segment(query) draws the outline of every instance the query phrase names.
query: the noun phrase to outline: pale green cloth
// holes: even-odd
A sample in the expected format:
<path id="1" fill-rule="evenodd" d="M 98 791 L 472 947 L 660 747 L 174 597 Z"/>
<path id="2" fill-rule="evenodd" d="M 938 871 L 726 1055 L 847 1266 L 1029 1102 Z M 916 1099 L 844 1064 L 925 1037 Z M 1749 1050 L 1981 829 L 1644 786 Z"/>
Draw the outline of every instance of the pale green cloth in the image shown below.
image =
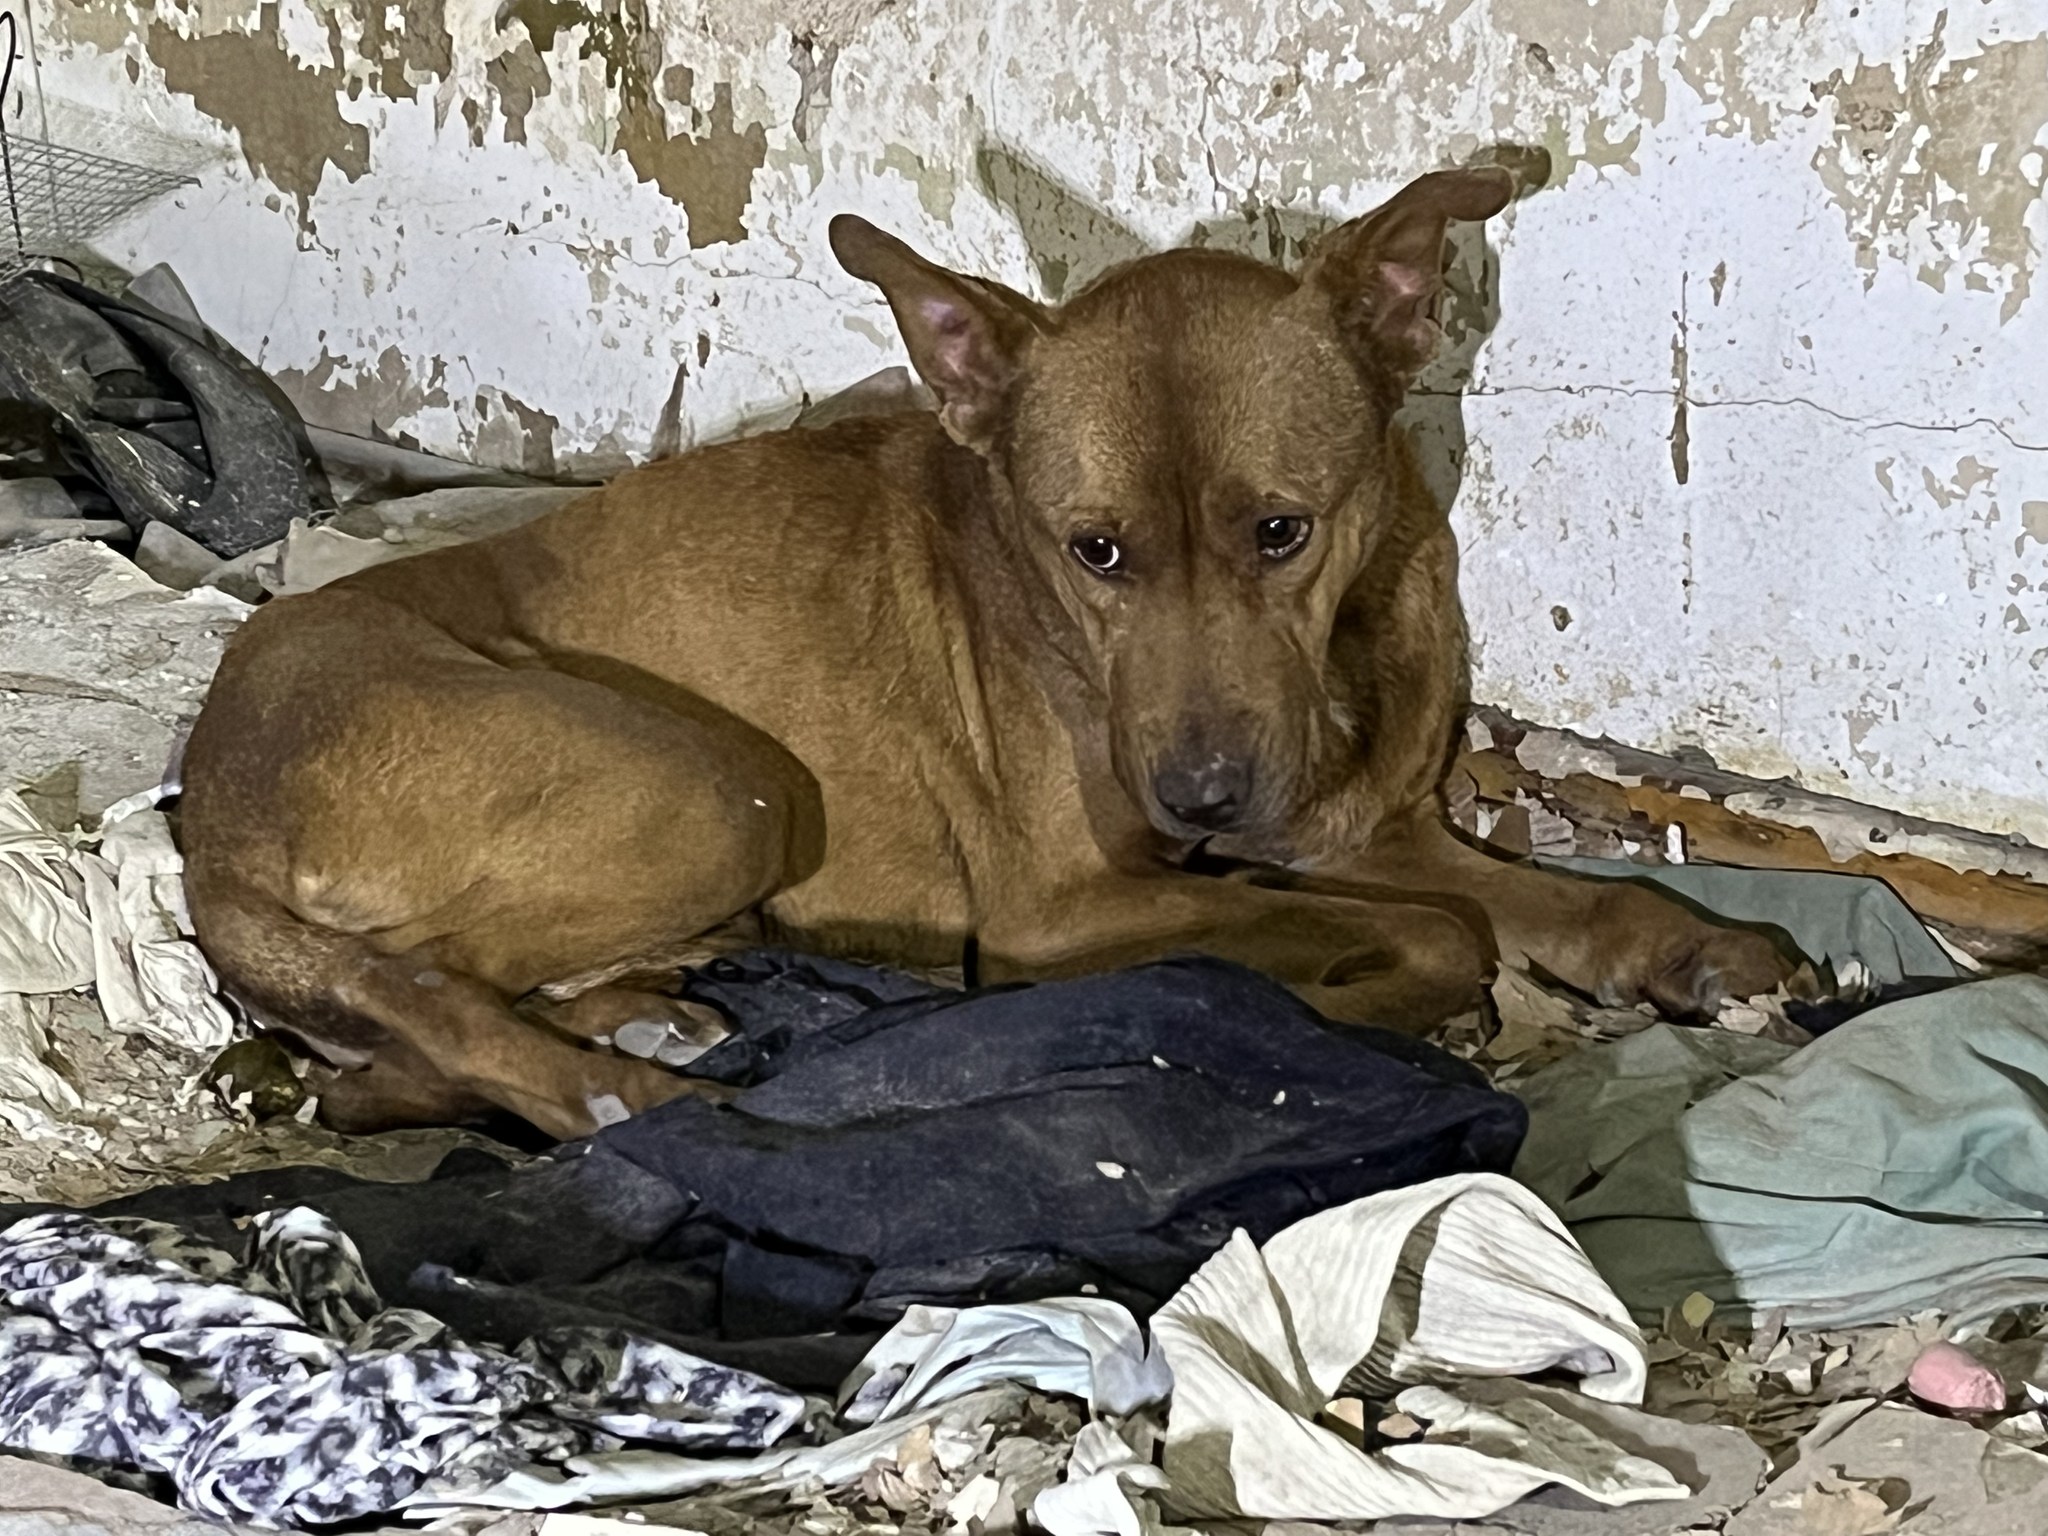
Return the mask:
<path id="1" fill-rule="evenodd" d="M 1646 868 L 1619 859 L 1547 858 L 1536 862 L 1573 874 L 1605 878 L 1627 878 L 1662 889 L 1703 913 L 1746 925 L 1767 925 L 1783 931 L 1806 958 L 1831 964 L 1836 976 L 1845 975 L 1847 962 L 1858 961 L 1881 986 L 1914 979 L 1952 978 L 1960 974 L 1953 961 L 1899 896 L 1879 879 L 1814 871 L 1755 870 L 1707 863 Z"/>
<path id="2" fill-rule="evenodd" d="M 2048 979 L 2021 975 L 1978 982 L 1878 1007 L 1800 1049 L 1757 1038 L 1665 1025 L 1576 1054 L 1534 1075 L 1517 1089 L 1531 1110 L 1531 1131 L 1513 1172 L 1560 1212 L 1602 1275 L 1638 1315 L 1656 1314 L 1695 1291 L 1760 1312 L 1782 1307 L 1796 1326 L 1847 1326 L 1938 1310 L 1971 1322 L 2017 1304 L 2048 1303 Z"/>

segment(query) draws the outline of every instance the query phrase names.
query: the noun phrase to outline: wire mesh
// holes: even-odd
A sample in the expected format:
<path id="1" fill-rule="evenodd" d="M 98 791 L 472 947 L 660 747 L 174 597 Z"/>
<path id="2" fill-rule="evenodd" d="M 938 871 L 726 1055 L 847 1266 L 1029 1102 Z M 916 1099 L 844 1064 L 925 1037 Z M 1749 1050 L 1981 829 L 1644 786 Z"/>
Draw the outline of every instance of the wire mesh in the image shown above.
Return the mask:
<path id="1" fill-rule="evenodd" d="M 41 140 L 7 134 L 3 116 L 15 64 L 23 58 L 15 13 L 0 14 L 0 284 L 50 258 L 75 259 L 90 239 L 138 208 L 194 179 Z"/>
<path id="2" fill-rule="evenodd" d="M 44 259 L 70 256 L 94 236 L 147 203 L 193 181 L 188 178 L 69 147 L 0 134 L 0 183 L 6 206 L 0 221 L 0 283 Z"/>

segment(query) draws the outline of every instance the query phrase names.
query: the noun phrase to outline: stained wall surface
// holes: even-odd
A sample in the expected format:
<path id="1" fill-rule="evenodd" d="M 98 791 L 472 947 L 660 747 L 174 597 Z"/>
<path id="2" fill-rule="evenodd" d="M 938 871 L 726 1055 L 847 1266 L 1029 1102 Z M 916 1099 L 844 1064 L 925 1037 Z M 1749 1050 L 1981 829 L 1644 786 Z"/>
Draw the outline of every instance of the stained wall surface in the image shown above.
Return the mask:
<path id="1" fill-rule="evenodd" d="M 128 267 L 173 262 L 211 322 L 283 379 L 314 420 L 535 471 L 597 471 L 789 418 L 797 406 L 901 359 L 885 306 L 834 267 L 823 238 L 832 212 L 857 209 L 942 258 L 1056 300 L 1112 259 L 1192 238 L 1289 260 L 1316 227 L 1370 206 L 1406 177 L 1508 143 L 1548 149 L 1552 176 L 1461 256 L 1451 349 L 1418 412 L 1462 535 L 1479 696 L 1529 717 L 1664 750 L 1696 745 L 1729 767 L 2048 843 L 2048 208 L 2048 0 L 578 0 L 29 0 L 49 134 L 195 172 L 198 187 L 112 230 L 103 253 Z"/>

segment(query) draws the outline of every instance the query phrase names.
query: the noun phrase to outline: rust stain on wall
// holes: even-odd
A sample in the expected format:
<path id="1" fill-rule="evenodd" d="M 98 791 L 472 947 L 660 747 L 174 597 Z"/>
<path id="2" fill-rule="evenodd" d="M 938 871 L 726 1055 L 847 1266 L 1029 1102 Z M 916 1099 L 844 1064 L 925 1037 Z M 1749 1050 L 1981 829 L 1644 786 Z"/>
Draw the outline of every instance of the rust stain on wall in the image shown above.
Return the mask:
<path id="1" fill-rule="evenodd" d="M 2042 156 L 2033 144 L 2048 121 L 2048 37 L 1990 45 L 1980 55 L 1944 57 L 1945 12 L 1927 44 L 1902 62 L 1861 63 L 1812 86 L 1816 100 L 1833 102 L 1835 142 L 1815 158 L 1815 168 L 1835 203 L 1846 213 L 1867 287 L 1874 280 L 1880 253 L 1903 259 L 1910 228 L 1922 218 L 1955 230 L 1954 246 L 1968 247 L 1982 235 L 1981 256 L 1946 250 L 1921 266 L 1922 278 L 1939 289 L 1960 267 L 1968 287 L 1988 288 L 1983 267 L 2010 274 L 2000 318 L 2010 321 L 2028 297 L 2038 255 L 2024 221 L 2043 193 Z"/>
<path id="2" fill-rule="evenodd" d="M 416 99 L 417 89 L 413 76 L 429 80 L 448 78 L 453 64 L 453 43 L 444 21 L 445 0 L 343 0 L 342 8 L 360 25 L 360 40 L 354 56 L 374 67 L 371 78 L 375 93 L 389 100 Z M 327 25 L 334 56 L 338 64 L 350 58 L 340 22 L 340 10 L 328 11 Z M 352 100 L 360 93 L 361 79 L 351 78 L 348 89 Z"/>
<path id="3" fill-rule="evenodd" d="M 132 33 L 132 21 L 127 5 L 121 0 L 55 0 L 49 11 L 50 34 L 54 41 L 67 44 L 84 43 L 107 55 L 121 52 Z"/>
<path id="4" fill-rule="evenodd" d="M 661 34 L 650 22 L 646 0 L 626 0 L 599 13 L 565 0 L 512 0 L 499 25 L 519 21 L 540 57 L 552 52 L 562 32 L 582 29 L 579 57 L 603 60 L 607 85 L 618 89 L 617 126 L 613 149 L 624 154 L 641 182 L 650 182 L 687 213 L 691 247 L 747 238 L 744 214 L 752 199 L 754 177 L 767 159 L 767 131 L 761 123 L 738 127 L 731 84 L 716 83 L 708 110 L 694 105 L 694 75 L 680 64 L 662 70 Z M 693 131 L 671 135 L 664 100 L 686 110 Z"/>
<path id="5" fill-rule="evenodd" d="M 297 199 L 301 221 L 327 167 L 331 165 L 351 182 L 361 178 L 369 168 L 370 144 L 367 128 L 343 120 L 337 104 L 342 77 L 333 69 L 302 67 L 287 54 L 280 37 L 277 4 L 264 4 L 254 32 L 222 32 L 188 39 L 160 20 L 150 22 L 145 49 L 162 72 L 167 89 L 190 98 L 202 113 L 239 132 L 243 154 L 251 170 Z"/>
<path id="6" fill-rule="evenodd" d="M 387 346 L 370 365 L 323 351 L 318 363 L 308 369 L 274 369 L 272 377 L 304 419 L 311 424 L 365 438 L 391 440 L 395 425 L 428 407 L 443 408 L 451 404 L 446 389 L 446 364 L 439 356 L 429 360 L 429 374 L 424 380 L 416 377 L 412 365 L 396 346 Z"/>
<path id="7" fill-rule="evenodd" d="M 742 131 L 736 127 L 731 85 L 716 83 L 709 112 L 691 114 L 704 122 L 703 136 L 668 135 L 661 103 L 652 97 L 623 96 L 616 145 L 627 157 L 640 181 L 650 182 L 688 214 L 688 241 L 694 249 L 721 241 L 740 242 L 748 237 L 744 217 L 752 196 L 753 177 L 766 158 L 766 129 L 756 122 Z"/>
<path id="8" fill-rule="evenodd" d="M 503 137 L 506 143 L 526 143 L 526 119 L 537 98 L 548 93 L 551 88 L 551 79 L 546 66 L 528 39 L 520 39 L 513 47 L 489 61 L 486 66 L 486 81 L 496 96 L 504 122 Z"/>

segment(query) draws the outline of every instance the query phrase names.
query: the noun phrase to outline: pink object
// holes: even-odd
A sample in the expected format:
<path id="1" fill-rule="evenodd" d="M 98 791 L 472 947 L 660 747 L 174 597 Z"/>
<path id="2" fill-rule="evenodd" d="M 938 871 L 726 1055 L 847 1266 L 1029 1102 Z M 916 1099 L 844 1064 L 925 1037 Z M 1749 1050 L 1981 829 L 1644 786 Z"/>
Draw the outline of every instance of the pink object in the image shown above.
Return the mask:
<path id="1" fill-rule="evenodd" d="M 2001 1412 L 2007 1404 L 2007 1390 L 1999 1374 L 1961 1348 L 1946 1342 L 1929 1345 L 1915 1360 L 1906 1382 L 1912 1394 L 1927 1405 L 1967 1415 Z"/>

